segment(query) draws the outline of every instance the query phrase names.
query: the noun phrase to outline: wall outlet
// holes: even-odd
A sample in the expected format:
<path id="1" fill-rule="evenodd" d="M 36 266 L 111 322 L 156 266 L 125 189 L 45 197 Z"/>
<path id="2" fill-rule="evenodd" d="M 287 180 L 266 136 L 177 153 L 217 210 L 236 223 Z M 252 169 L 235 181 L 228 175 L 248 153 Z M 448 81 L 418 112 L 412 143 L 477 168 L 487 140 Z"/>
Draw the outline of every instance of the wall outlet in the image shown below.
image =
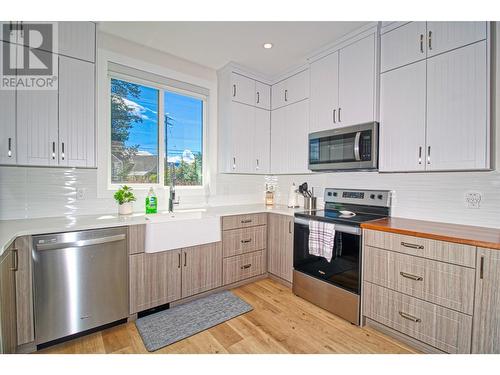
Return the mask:
<path id="1" fill-rule="evenodd" d="M 465 195 L 465 207 L 472 209 L 479 209 L 480 207 L 480 203 L 482 199 L 482 194 L 479 192 L 466 192 Z"/>
<path id="2" fill-rule="evenodd" d="M 81 188 L 81 187 L 76 189 L 76 198 L 77 200 L 81 200 L 85 199 L 86 188 Z"/>

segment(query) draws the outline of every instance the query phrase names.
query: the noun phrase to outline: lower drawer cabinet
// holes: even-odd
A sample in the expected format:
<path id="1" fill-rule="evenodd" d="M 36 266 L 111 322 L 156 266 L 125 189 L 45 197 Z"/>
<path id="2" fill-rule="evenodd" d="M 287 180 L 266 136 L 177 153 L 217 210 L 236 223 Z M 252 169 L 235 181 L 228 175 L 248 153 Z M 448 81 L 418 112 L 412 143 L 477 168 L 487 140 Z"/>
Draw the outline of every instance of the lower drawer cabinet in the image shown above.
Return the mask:
<path id="1" fill-rule="evenodd" d="M 423 342 L 429 345 L 448 353 L 470 353 L 472 322 L 472 317 L 467 315 L 426 302 L 364 281 L 364 311 L 363 315 L 375 321 Z"/>
<path id="2" fill-rule="evenodd" d="M 223 259 L 223 273 L 224 285 L 226 285 L 252 277 L 260 275 L 265 272 L 265 251 L 258 251 Z"/>

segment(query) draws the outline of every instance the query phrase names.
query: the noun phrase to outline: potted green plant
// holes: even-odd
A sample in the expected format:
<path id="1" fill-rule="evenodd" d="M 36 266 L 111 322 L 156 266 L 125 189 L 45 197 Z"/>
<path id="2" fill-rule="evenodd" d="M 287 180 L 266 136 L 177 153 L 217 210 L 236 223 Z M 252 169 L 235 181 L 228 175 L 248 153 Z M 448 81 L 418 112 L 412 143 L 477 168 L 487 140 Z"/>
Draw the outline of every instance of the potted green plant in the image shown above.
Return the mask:
<path id="1" fill-rule="evenodd" d="M 114 193 L 114 198 L 119 205 L 119 215 L 127 215 L 132 214 L 133 210 L 133 203 L 136 199 L 131 187 L 127 186 L 128 185 L 123 185 L 119 190 Z"/>

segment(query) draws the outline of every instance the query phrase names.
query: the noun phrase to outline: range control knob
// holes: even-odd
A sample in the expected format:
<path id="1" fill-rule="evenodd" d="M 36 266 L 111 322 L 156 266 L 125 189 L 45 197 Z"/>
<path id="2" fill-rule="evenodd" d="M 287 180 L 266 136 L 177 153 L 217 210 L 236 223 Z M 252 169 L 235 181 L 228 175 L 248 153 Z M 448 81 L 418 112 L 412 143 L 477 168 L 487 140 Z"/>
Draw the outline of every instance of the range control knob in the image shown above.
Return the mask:
<path id="1" fill-rule="evenodd" d="M 383 199 L 383 195 L 381 194 L 379 194 L 378 197 L 379 200 L 382 200 Z"/>
<path id="2" fill-rule="evenodd" d="M 371 194 L 370 197 L 370 199 L 375 199 L 375 194 Z"/>
<path id="3" fill-rule="evenodd" d="M 337 197 L 338 193 L 337 195 L 337 192 L 333 192 L 333 196 Z"/>

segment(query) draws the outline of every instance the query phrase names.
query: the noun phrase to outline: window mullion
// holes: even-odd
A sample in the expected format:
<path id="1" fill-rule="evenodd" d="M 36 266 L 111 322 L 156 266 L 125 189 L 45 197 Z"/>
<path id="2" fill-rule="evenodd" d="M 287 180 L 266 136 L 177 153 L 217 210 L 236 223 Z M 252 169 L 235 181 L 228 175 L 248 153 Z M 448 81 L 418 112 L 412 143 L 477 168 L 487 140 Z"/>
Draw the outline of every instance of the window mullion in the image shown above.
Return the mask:
<path id="1" fill-rule="evenodd" d="M 165 157 L 166 153 L 165 146 L 165 140 L 166 132 L 165 134 L 164 113 L 164 90 L 160 89 L 159 92 L 159 97 L 158 104 L 159 102 L 158 114 L 159 118 L 158 119 L 158 138 L 159 146 L 158 144 L 159 156 L 159 179 L 158 181 L 159 187 L 164 187 L 165 175 Z"/>

